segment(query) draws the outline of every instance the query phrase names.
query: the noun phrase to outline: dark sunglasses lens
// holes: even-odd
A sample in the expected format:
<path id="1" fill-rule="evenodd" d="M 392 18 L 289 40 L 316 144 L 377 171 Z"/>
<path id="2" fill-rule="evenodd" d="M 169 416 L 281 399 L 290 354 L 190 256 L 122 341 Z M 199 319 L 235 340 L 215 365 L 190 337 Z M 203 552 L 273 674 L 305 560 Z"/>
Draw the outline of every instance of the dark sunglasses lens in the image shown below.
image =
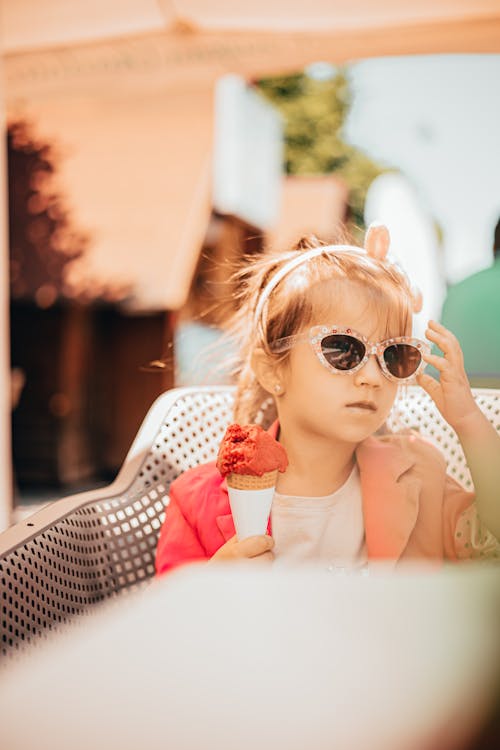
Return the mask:
<path id="1" fill-rule="evenodd" d="M 365 355 L 366 350 L 363 342 L 351 336 L 342 334 L 332 334 L 323 338 L 321 342 L 322 353 L 329 365 L 338 370 L 344 371 L 353 369 L 360 363 Z"/>
<path id="2" fill-rule="evenodd" d="M 417 370 L 421 362 L 421 353 L 415 346 L 408 344 L 401 343 L 388 346 L 384 351 L 384 360 L 388 370 L 394 377 L 401 378 L 406 378 L 412 376 Z"/>

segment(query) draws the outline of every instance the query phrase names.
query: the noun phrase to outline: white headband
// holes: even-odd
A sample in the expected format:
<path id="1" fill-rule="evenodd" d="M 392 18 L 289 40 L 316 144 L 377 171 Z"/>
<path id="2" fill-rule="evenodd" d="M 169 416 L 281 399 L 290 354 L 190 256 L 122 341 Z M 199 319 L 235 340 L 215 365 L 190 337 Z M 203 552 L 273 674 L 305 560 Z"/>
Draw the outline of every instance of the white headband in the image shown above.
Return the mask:
<path id="1" fill-rule="evenodd" d="M 256 328 L 261 327 L 261 332 L 265 337 L 264 322 L 264 307 L 271 293 L 286 275 L 306 261 L 324 254 L 334 254 L 339 251 L 347 254 L 360 256 L 368 259 L 388 262 L 397 266 L 402 274 L 406 276 L 404 271 L 394 257 L 389 253 L 390 237 L 387 227 L 379 222 L 372 222 L 366 231 L 364 243 L 364 248 L 351 245 L 328 245 L 316 247 L 300 254 L 283 265 L 272 277 L 264 288 L 260 295 L 255 309 L 254 322 Z M 412 286 L 410 290 L 413 312 L 418 313 L 422 308 L 422 295 L 418 287 Z"/>
<path id="2" fill-rule="evenodd" d="M 269 281 L 261 293 L 255 311 L 254 322 L 257 327 L 261 324 L 261 320 L 264 307 L 271 293 L 283 278 L 290 272 L 308 260 L 321 255 L 341 251 L 352 254 L 361 255 L 369 257 L 367 251 L 362 248 L 350 245 L 327 245 L 310 249 L 284 264 Z"/>

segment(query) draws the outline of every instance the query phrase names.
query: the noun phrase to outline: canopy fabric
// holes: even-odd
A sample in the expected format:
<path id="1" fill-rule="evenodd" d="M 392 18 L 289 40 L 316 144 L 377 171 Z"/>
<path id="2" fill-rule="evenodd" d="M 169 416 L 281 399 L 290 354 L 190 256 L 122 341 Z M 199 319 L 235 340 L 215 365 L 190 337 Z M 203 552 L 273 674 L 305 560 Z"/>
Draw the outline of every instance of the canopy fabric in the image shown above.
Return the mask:
<path id="1" fill-rule="evenodd" d="M 178 26 L 170 31 L 156 31 L 110 39 L 98 38 L 78 44 L 69 42 L 60 46 L 39 46 L 23 51 L 6 49 L 4 68 L 6 91 L 9 98 L 26 94 L 39 95 L 68 84 L 88 87 L 113 85 L 148 78 L 150 85 L 166 85 L 180 78 L 212 81 L 229 71 L 251 78 L 294 71 L 319 60 L 341 63 L 349 60 L 388 55 L 451 53 L 500 53 L 500 9 L 496 16 L 485 18 L 455 18 L 428 22 L 423 21 L 412 25 L 370 26 L 330 31 L 300 32 L 243 31 L 199 32 Z"/>
<path id="2" fill-rule="evenodd" d="M 460 43 L 458 29 L 460 25 L 461 51 L 480 30 L 485 39 L 493 40 L 492 23 L 499 20 L 500 10 L 498 0 L 421 0 L 411 3 L 394 0 L 380 0 L 375 4 L 370 0 L 310 0 L 306 3 L 291 0 L 254 0 L 250 3 L 230 0 L 144 0 L 70 0 L 3 0 L 4 51 L 11 52 L 158 31 L 171 32 L 177 28 L 191 29 L 200 32 L 271 32 L 278 33 L 349 32 L 351 37 L 365 29 L 386 30 L 416 27 L 415 38 L 419 36 L 419 28 L 433 29 L 441 39 L 449 28 L 455 27 L 456 43 Z"/>

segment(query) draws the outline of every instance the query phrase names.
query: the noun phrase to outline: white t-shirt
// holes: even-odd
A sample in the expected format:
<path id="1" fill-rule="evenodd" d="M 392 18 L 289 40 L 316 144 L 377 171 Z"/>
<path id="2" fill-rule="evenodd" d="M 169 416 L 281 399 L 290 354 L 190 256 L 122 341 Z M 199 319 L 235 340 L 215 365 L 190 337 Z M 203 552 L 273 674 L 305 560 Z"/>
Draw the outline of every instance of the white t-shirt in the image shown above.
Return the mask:
<path id="1" fill-rule="evenodd" d="M 359 469 L 356 463 L 349 477 L 339 489 L 330 495 L 317 497 L 292 496 L 275 493 L 271 511 L 272 533 L 275 543 L 275 563 L 290 562 L 314 561 L 326 564 L 330 569 L 360 567 L 367 562 Z"/>

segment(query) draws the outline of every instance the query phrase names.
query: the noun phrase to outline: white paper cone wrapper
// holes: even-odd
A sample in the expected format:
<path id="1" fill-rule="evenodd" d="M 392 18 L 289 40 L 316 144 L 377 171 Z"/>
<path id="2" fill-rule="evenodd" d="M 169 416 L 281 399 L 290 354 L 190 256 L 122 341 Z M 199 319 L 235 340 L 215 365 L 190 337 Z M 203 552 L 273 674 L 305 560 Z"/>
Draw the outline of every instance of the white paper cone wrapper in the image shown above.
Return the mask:
<path id="1" fill-rule="evenodd" d="M 244 490 L 238 489 L 228 486 L 230 505 L 237 536 L 239 540 L 250 536 L 266 534 L 275 488 L 273 487 L 256 490 Z"/>

